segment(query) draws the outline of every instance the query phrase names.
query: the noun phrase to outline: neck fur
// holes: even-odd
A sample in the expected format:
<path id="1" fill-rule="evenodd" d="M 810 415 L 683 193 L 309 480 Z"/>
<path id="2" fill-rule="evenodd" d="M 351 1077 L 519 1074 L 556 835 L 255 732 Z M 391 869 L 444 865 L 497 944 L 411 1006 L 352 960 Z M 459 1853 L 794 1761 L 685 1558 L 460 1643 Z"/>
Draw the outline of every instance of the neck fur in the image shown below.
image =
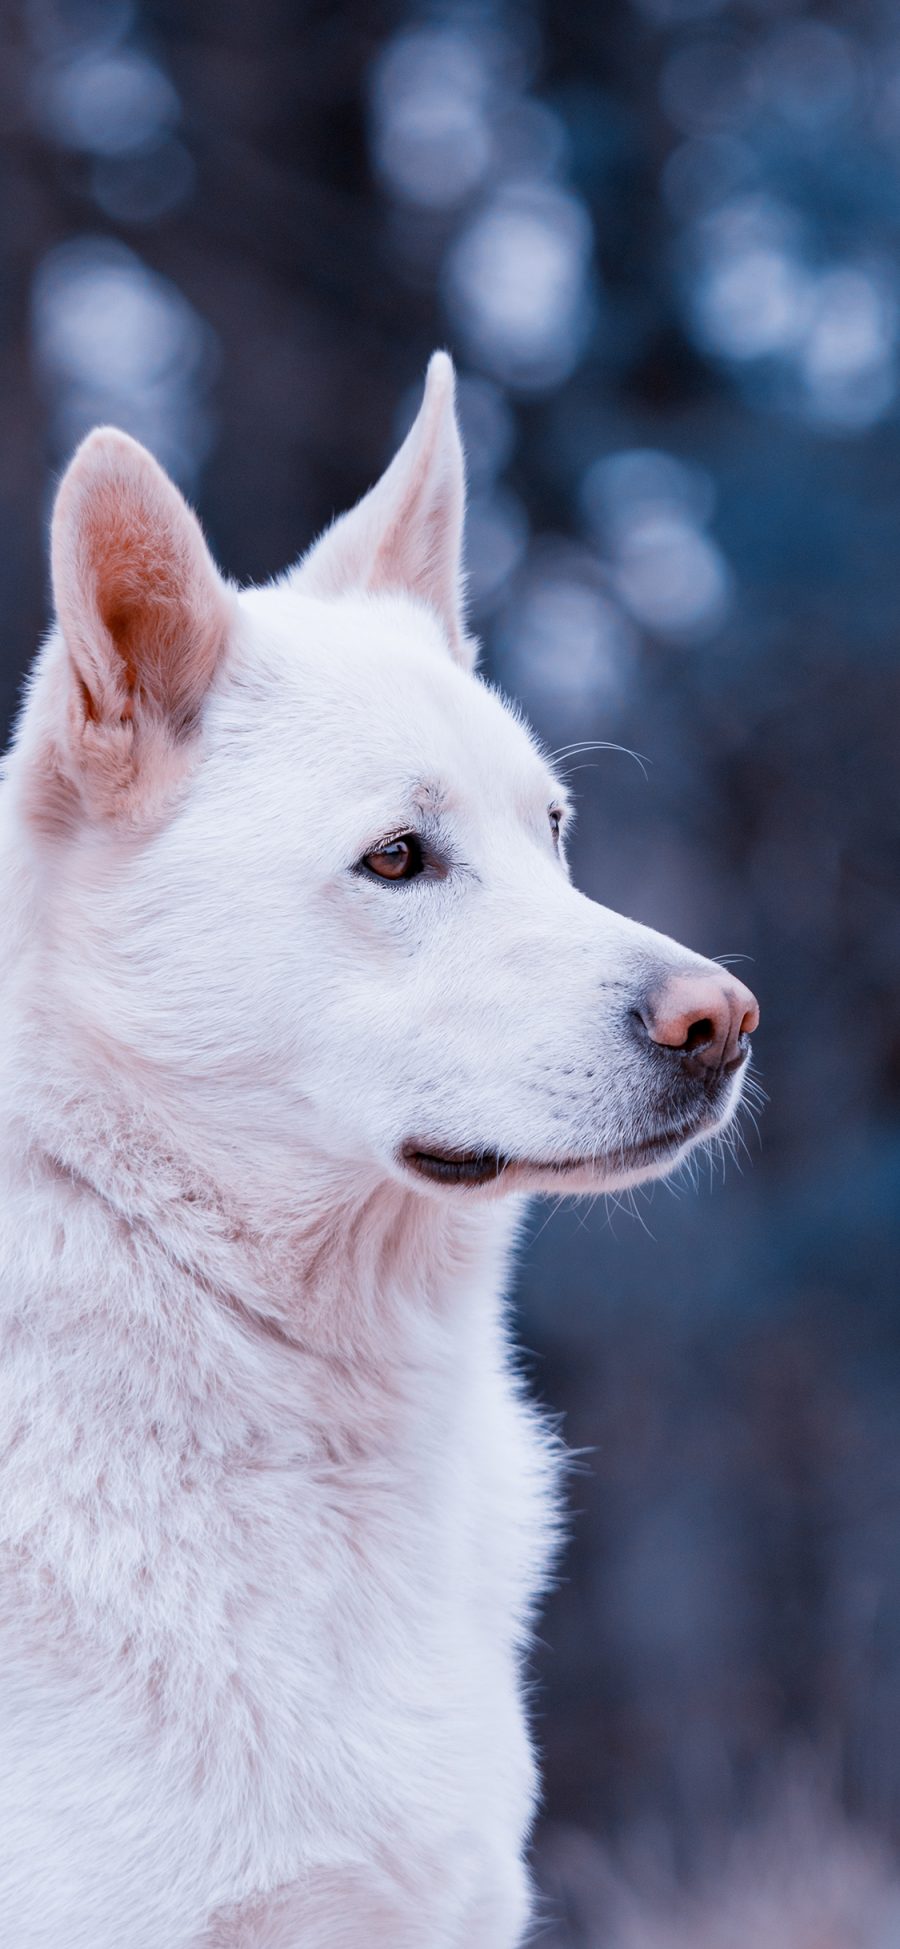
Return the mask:
<path id="1" fill-rule="evenodd" d="M 186 1279 L 258 1330 L 282 1336 L 321 1354 L 378 1358 L 409 1308 L 438 1315 L 460 1304 L 460 1295 L 478 1285 L 483 1305 L 501 1284 L 507 1245 L 516 1220 L 508 1202 L 454 1206 L 384 1179 L 373 1170 L 355 1175 L 313 1153 L 299 1153 L 286 1185 L 283 1167 L 269 1179 L 235 1150 L 217 1168 L 200 1143 L 187 1145 L 165 1113 L 137 1105 L 110 1086 L 103 1092 L 82 1082 L 65 1093 L 32 1091 L 9 1122 L 14 1169 L 35 1181 L 66 1182 L 72 1196 L 94 1211 L 100 1229 L 139 1239 L 164 1279 L 166 1266 L 180 1285 Z"/>

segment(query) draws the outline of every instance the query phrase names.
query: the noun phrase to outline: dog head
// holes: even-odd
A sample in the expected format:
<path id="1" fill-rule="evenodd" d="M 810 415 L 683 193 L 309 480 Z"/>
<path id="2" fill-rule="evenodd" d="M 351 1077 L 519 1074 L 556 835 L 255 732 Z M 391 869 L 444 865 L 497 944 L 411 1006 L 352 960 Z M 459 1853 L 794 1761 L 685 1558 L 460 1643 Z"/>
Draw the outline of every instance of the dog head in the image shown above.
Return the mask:
<path id="1" fill-rule="evenodd" d="M 217 572 L 195 518 L 150 455 L 121 432 L 98 430 L 79 449 L 60 487 L 53 522 L 53 579 L 58 626 L 43 653 L 22 718 L 11 771 L 37 867 L 33 897 L 42 994 L 87 1059 L 193 1123 L 211 1152 L 264 1157 L 285 1172 L 314 1156 L 343 1173 L 394 1180 L 428 1196 L 480 1198 L 505 1189 L 607 1190 L 662 1172 L 729 1121 L 740 1091 L 757 1004 L 724 968 L 587 899 L 572 887 L 566 867 L 567 792 L 516 711 L 476 676 L 460 595 L 464 477 L 449 358 L 436 354 L 413 429 L 378 485 L 319 540 L 296 569 L 269 587 L 236 591 Z"/>

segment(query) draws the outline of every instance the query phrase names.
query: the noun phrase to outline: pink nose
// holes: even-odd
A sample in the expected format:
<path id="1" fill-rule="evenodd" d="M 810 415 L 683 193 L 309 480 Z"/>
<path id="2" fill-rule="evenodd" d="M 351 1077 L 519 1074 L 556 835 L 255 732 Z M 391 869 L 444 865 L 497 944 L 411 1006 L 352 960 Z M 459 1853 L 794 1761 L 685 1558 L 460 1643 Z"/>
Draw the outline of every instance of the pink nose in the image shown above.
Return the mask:
<path id="1" fill-rule="evenodd" d="M 747 1053 L 747 1040 L 759 1023 L 759 1008 L 752 991 L 723 968 L 696 973 L 682 972 L 669 975 L 662 987 L 650 996 L 641 1014 L 653 1042 L 683 1053 L 709 1069 L 719 1069 L 736 1065 Z"/>

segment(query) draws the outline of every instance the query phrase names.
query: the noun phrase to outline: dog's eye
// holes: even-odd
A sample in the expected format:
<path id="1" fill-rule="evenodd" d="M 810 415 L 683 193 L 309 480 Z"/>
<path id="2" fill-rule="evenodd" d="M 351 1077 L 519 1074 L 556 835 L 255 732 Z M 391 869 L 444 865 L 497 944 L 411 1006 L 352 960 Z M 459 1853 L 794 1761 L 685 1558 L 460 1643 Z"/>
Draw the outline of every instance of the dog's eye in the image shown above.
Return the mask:
<path id="1" fill-rule="evenodd" d="M 424 861 L 421 843 L 415 833 L 406 833 L 388 842 L 364 856 L 361 864 L 369 872 L 385 880 L 395 881 L 412 879 L 424 871 Z"/>
<path id="2" fill-rule="evenodd" d="M 548 813 L 551 829 L 553 835 L 554 843 L 558 845 L 560 837 L 562 818 L 563 817 L 561 809 L 556 807 L 550 807 Z"/>

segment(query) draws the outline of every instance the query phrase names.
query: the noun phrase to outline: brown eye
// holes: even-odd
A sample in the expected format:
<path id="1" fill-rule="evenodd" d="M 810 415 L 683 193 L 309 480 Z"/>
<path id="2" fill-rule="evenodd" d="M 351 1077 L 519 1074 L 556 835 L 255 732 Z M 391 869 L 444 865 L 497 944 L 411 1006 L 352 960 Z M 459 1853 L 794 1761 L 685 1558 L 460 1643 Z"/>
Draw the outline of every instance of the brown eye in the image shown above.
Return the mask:
<path id="1" fill-rule="evenodd" d="M 424 865 L 421 845 L 415 834 L 409 833 L 400 836 L 364 856 L 361 864 L 369 872 L 385 880 L 399 881 L 411 879 L 422 873 Z"/>

